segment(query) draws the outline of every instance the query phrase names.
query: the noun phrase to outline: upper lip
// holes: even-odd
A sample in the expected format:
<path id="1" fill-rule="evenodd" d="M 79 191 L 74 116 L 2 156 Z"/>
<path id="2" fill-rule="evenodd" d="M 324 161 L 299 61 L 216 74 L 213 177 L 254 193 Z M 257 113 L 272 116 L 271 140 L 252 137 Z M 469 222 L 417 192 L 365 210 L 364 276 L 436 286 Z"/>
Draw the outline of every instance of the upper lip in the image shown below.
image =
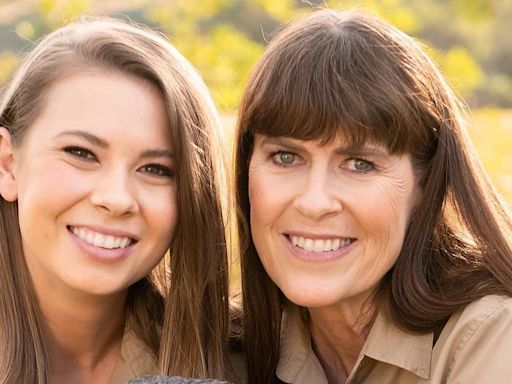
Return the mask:
<path id="1" fill-rule="evenodd" d="M 119 237 L 126 237 L 132 239 L 134 242 L 140 240 L 138 236 L 128 231 L 109 228 L 106 228 L 101 226 L 93 225 L 75 224 L 71 224 L 67 227 L 80 228 L 84 228 L 89 230 L 95 232 L 108 236 Z"/>
<path id="2" fill-rule="evenodd" d="M 352 239 L 355 237 L 336 234 L 324 233 L 315 233 L 300 231 L 288 231 L 283 233 L 285 235 L 289 237 L 292 236 L 301 237 L 311 239 L 326 239 L 324 240 L 331 239 L 340 238 L 345 239 L 350 238 L 348 239 Z"/>

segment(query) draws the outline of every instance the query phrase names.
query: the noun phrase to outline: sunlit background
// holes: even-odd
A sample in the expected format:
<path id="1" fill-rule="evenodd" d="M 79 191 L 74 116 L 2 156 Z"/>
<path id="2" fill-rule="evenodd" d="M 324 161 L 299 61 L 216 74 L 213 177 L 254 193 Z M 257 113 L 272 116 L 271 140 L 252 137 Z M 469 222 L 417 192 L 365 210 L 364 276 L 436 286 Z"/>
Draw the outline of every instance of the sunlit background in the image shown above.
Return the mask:
<path id="1" fill-rule="evenodd" d="M 327 6 L 337 9 L 345 9 L 355 6 L 371 10 L 421 41 L 430 55 L 434 58 L 459 94 L 463 96 L 471 110 L 471 135 L 483 162 L 499 190 L 508 201 L 512 202 L 512 36 L 509 31 L 512 18 L 512 0 L 393 0 L 339 1 L 263 0 L 35 0 L 0 0 L 0 84 L 3 86 L 16 66 L 22 53 L 32 48 L 38 38 L 68 21 L 85 14 L 111 15 L 144 23 L 166 34 L 174 45 L 196 66 L 210 88 L 225 119 L 227 132 L 231 130 L 241 92 L 251 67 L 261 54 L 266 43 L 280 25 L 301 17 L 319 6 Z"/>

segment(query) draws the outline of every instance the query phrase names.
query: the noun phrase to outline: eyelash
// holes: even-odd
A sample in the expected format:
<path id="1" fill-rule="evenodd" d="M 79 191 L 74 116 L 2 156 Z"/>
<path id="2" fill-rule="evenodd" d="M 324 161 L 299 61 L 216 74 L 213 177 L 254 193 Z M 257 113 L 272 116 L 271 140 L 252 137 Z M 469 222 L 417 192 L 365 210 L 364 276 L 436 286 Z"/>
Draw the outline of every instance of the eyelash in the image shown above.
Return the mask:
<path id="1" fill-rule="evenodd" d="M 362 158 L 349 158 L 351 159 L 346 159 L 348 160 L 344 163 L 350 164 L 351 162 L 353 166 L 356 162 L 362 162 L 368 165 L 368 169 L 363 170 L 351 169 L 351 171 L 362 174 L 365 174 L 375 170 L 375 166 L 373 162 L 367 160 Z"/>
<path id="2" fill-rule="evenodd" d="M 360 174 L 366 174 L 374 170 L 375 170 L 375 164 L 372 162 L 363 158 L 357 158 L 347 158 L 344 162 L 347 166 L 344 168 L 349 168 L 350 171 Z M 290 167 L 295 165 L 295 161 L 298 156 L 296 153 L 288 151 L 278 150 L 280 151 L 274 151 L 269 154 L 269 157 L 274 164 L 280 167 Z M 293 156 L 292 163 L 287 164 L 280 160 L 280 155 L 289 155 Z M 364 163 L 368 165 L 368 169 L 363 170 L 359 170 L 355 169 L 354 165 L 356 162 L 360 162 Z M 347 165 L 352 164 L 352 167 Z"/>
<path id="3" fill-rule="evenodd" d="M 164 165 L 156 163 L 151 163 L 143 165 L 139 168 L 142 172 L 152 177 L 173 177 L 174 173 L 172 169 Z M 79 160 L 88 162 L 97 161 L 96 155 L 90 150 L 84 147 L 78 146 L 68 146 L 64 148 L 65 152 L 69 154 L 73 157 Z"/>
<path id="4" fill-rule="evenodd" d="M 69 146 L 64 148 L 64 151 L 71 155 L 72 156 L 80 160 L 88 161 L 92 161 L 96 160 L 96 156 L 93 152 L 86 148 L 78 146 Z"/>
<path id="5" fill-rule="evenodd" d="M 294 165 L 294 163 L 287 164 L 279 160 L 280 155 L 292 155 L 293 157 L 294 162 L 296 160 L 295 159 L 298 155 L 292 152 L 279 150 L 280 151 L 274 151 L 269 154 L 269 157 L 274 164 L 281 167 L 289 167 Z"/>
<path id="6" fill-rule="evenodd" d="M 138 169 L 145 170 L 144 172 L 154 177 L 173 177 L 174 173 L 172 169 L 168 167 L 161 164 L 156 163 L 152 163 L 150 164 L 146 164 Z M 157 171 L 149 171 L 153 169 Z"/>

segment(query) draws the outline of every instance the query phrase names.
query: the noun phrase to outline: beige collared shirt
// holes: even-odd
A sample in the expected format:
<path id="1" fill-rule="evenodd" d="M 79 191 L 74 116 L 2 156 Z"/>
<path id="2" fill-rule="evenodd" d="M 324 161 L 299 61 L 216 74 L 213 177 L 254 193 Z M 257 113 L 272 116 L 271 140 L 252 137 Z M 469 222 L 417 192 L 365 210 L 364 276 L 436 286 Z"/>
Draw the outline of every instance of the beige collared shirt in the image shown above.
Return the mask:
<path id="1" fill-rule="evenodd" d="M 154 375 L 158 373 L 158 368 L 156 359 L 149 349 L 138 337 L 133 331 L 126 330 L 123 336 L 121 348 L 121 355 L 108 384 L 121 384 L 137 376 L 148 375 Z"/>
<path id="2" fill-rule="evenodd" d="M 433 347 L 434 334 L 419 335 L 400 330 L 387 321 L 383 315 L 378 316 L 371 330 L 355 366 L 346 383 L 351 384 L 497 384 L 512 383 L 512 299 L 504 296 L 490 295 L 470 304 L 462 311 L 452 315 Z M 328 384 L 323 368 L 312 349 L 309 331 L 302 321 L 299 308 L 292 305 L 286 308 L 283 318 L 281 341 L 281 355 L 276 374 L 282 381 L 292 384 Z"/>

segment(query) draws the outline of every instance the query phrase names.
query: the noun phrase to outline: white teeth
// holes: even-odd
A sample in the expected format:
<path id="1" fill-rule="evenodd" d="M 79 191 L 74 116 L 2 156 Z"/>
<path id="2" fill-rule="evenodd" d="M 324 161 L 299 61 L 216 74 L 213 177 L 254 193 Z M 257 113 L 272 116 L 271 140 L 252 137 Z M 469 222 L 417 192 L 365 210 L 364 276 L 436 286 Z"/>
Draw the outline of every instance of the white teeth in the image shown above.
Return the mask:
<path id="1" fill-rule="evenodd" d="M 108 235 L 101 234 L 82 227 L 79 228 L 71 227 L 73 234 L 90 244 L 95 245 L 93 246 L 109 249 L 121 248 L 125 248 L 131 244 L 132 240 L 127 237 L 116 237 Z"/>
<path id="2" fill-rule="evenodd" d="M 106 236 L 106 238 L 104 244 L 105 248 L 111 249 L 114 248 L 115 238 L 112 236 Z"/>
<path id="3" fill-rule="evenodd" d="M 94 245 L 99 247 L 99 246 L 103 245 L 104 241 L 104 236 L 98 233 L 94 235 L 94 241 L 93 243 Z"/>
<path id="4" fill-rule="evenodd" d="M 120 245 L 120 248 L 126 248 L 130 240 L 131 239 L 129 239 L 125 237 L 126 238 L 122 238 Z"/>
<path id="5" fill-rule="evenodd" d="M 314 249 L 313 247 L 314 252 L 323 252 L 324 250 L 324 240 L 314 240 Z"/>
<path id="6" fill-rule="evenodd" d="M 314 240 L 310 239 L 305 239 L 304 242 L 303 248 L 307 251 L 313 251 L 314 249 Z"/>
<path id="7" fill-rule="evenodd" d="M 349 245 L 352 241 L 348 238 L 342 239 L 341 238 L 325 239 L 313 239 L 305 238 L 301 236 L 290 236 L 290 240 L 294 246 L 300 247 L 307 251 L 318 252 L 316 253 L 334 251 L 342 247 Z"/>

